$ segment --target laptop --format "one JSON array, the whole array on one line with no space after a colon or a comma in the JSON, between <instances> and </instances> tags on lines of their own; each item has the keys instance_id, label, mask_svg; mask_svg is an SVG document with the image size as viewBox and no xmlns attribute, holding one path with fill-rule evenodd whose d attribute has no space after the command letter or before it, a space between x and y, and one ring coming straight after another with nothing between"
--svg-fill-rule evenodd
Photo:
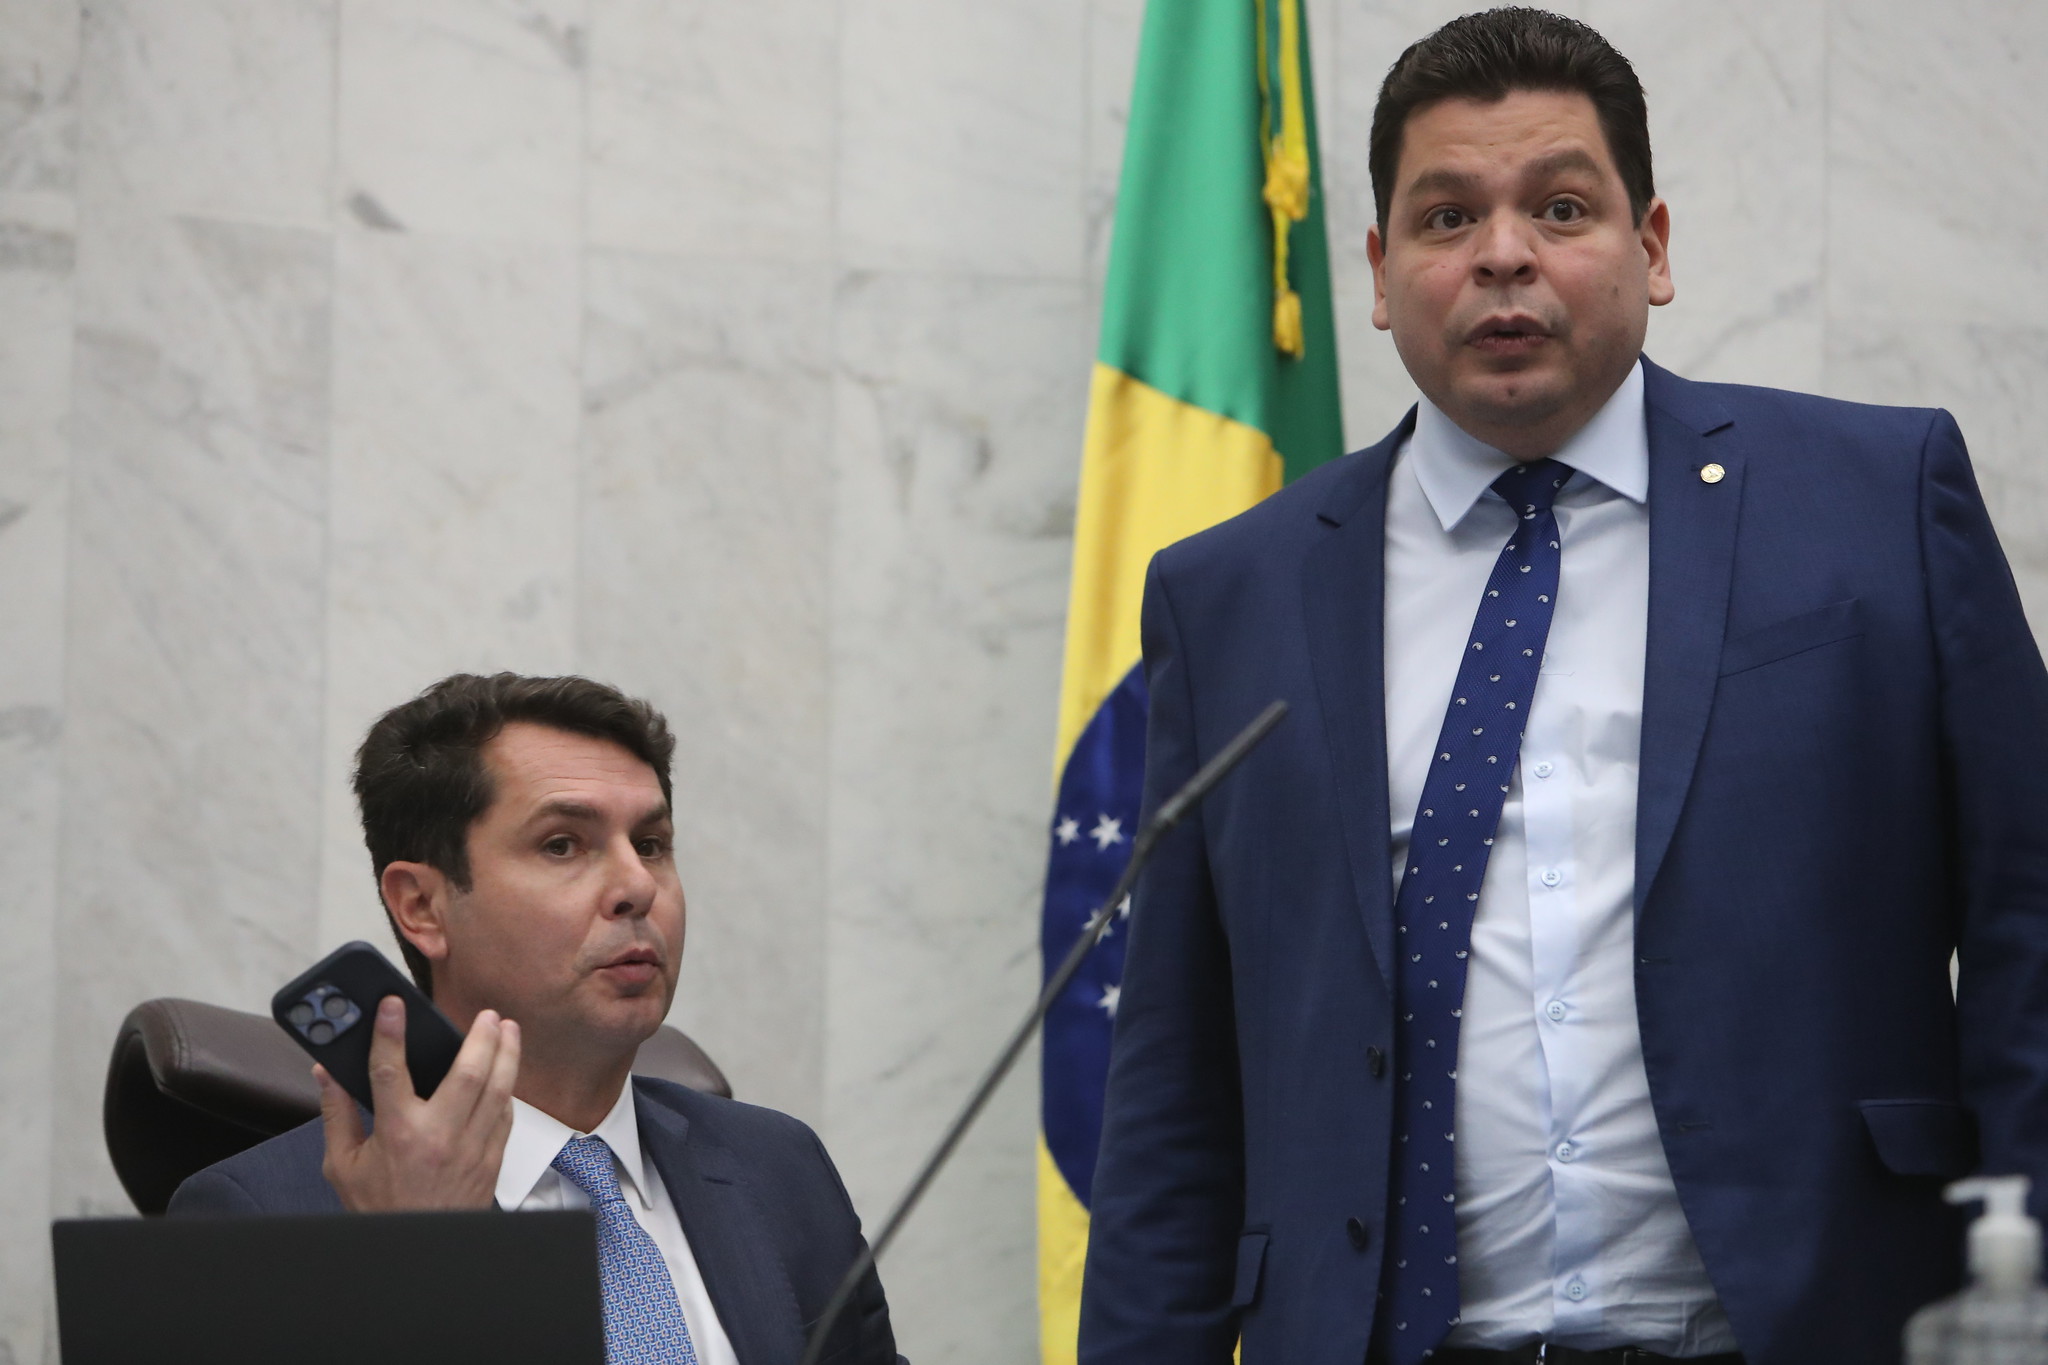
<instances>
[{"instance_id":1,"label":"laptop","mask_svg":"<svg viewBox=\"0 0 2048 1365\"><path fill-rule=\"evenodd\" d=\"M191 1361L217 1365L363 1365L415 1361L449 1365L605 1365L605 1351L594 1217L588 1210L520 1213L484 1212L59 1220L52 1227L61 1354L64 1365L128 1365Z\"/></svg>"}]
</instances>

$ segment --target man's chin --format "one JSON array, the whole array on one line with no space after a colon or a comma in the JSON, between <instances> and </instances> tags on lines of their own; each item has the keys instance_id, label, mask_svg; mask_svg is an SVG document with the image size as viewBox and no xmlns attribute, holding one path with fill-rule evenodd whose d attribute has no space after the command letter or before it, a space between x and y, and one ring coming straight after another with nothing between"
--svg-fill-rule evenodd
<instances>
[{"instance_id":1,"label":"man's chin","mask_svg":"<svg viewBox=\"0 0 2048 1365\"><path fill-rule=\"evenodd\" d=\"M1541 426L1556 417L1570 402L1570 384L1548 367L1531 366L1463 376L1453 385L1453 404L1440 406L1460 425L1509 430Z\"/></svg>"}]
</instances>

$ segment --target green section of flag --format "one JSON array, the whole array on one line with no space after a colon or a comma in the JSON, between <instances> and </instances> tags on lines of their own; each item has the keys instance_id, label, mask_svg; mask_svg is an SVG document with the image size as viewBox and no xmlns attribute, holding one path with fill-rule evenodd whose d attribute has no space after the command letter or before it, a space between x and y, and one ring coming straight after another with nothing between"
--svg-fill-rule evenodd
<instances>
[{"instance_id":1,"label":"green section of flag","mask_svg":"<svg viewBox=\"0 0 2048 1365\"><path fill-rule=\"evenodd\" d=\"M1304 15L1302 63L1312 186L1307 217L1292 228L1290 277L1302 300L1305 355L1297 360L1281 354L1273 343L1272 221L1264 199L1255 0L1151 0L1146 15L1128 126L1099 352L1100 361L1185 402L1265 431L1282 455L1289 480L1343 451L1328 254Z\"/></svg>"}]
</instances>

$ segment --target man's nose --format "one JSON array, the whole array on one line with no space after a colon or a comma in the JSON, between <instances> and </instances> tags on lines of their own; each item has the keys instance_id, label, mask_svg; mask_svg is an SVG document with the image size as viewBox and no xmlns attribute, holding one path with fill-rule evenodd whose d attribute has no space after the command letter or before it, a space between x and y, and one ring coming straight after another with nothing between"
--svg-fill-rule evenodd
<instances>
[{"instance_id":1,"label":"man's nose","mask_svg":"<svg viewBox=\"0 0 2048 1365\"><path fill-rule=\"evenodd\" d=\"M1520 213L1496 213L1488 216L1480 225L1474 239L1474 272L1482 282L1496 284L1529 279L1536 273L1537 259L1534 228Z\"/></svg>"},{"instance_id":2,"label":"man's nose","mask_svg":"<svg viewBox=\"0 0 2048 1365\"><path fill-rule=\"evenodd\" d=\"M618 846L610 863L616 869L609 897L611 914L618 916L639 916L648 914L657 891L657 882L630 838Z\"/></svg>"}]
</instances>

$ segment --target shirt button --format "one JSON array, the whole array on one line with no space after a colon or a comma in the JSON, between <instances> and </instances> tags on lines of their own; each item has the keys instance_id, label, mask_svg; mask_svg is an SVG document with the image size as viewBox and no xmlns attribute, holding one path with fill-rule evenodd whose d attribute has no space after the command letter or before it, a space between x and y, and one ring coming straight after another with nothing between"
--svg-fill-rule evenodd
<instances>
[{"instance_id":1,"label":"shirt button","mask_svg":"<svg viewBox=\"0 0 2048 1365\"><path fill-rule=\"evenodd\" d=\"M1555 887L1562 881L1563 875L1559 869L1551 868L1544 871L1541 875L1541 882L1548 887Z\"/></svg>"},{"instance_id":2,"label":"shirt button","mask_svg":"<svg viewBox=\"0 0 2048 1365\"><path fill-rule=\"evenodd\" d=\"M1554 1153L1559 1161L1567 1163L1573 1161L1578 1153L1578 1149L1569 1141L1559 1143Z\"/></svg>"},{"instance_id":3,"label":"shirt button","mask_svg":"<svg viewBox=\"0 0 2048 1365\"><path fill-rule=\"evenodd\" d=\"M1545 1013L1550 1020L1559 1022L1563 1021L1568 1013L1567 1008L1563 1002L1554 999L1545 1007Z\"/></svg>"},{"instance_id":4,"label":"shirt button","mask_svg":"<svg viewBox=\"0 0 2048 1365\"><path fill-rule=\"evenodd\" d=\"M1554 765L1548 761L1544 761L1534 764L1532 771L1537 778L1548 778L1554 771Z\"/></svg>"},{"instance_id":5,"label":"shirt button","mask_svg":"<svg viewBox=\"0 0 2048 1365\"><path fill-rule=\"evenodd\" d=\"M1574 1302L1582 1301L1587 1295L1588 1291L1586 1285L1580 1280L1575 1277L1565 1285L1565 1295Z\"/></svg>"}]
</instances>

